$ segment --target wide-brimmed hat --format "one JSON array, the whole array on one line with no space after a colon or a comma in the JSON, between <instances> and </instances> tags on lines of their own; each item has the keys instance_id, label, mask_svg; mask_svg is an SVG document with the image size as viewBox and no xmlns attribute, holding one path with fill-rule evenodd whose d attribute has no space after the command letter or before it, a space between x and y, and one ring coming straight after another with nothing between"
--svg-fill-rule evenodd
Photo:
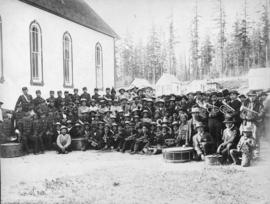
<instances>
[{"instance_id":1,"label":"wide-brimmed hat","mask_svg":"<svg viewBox=\"0 0 270 204\"><path fill-rule=\"evenodd\" d=\"M155 103L158 104L159 103L163 103L164 104L165 103L164 99L158 98Z\"/></svg>"},{"instance_id":2,"label":"wide-brimmed hat","mask_svg":"<svg viewBox=\"0 0 270 204\"><path fill-rule=\"evenodd\" d=\"M0 101L0 105L3 105L3 103L4 102Z\"/></svg>"},{"instance_id":3,"label":"wide-brimmed hat","mask_svg":"<svg viewBox=\"0 0 270 204\"><path fill-rule=\"evenodd\" d=\"M201 110L197 107L195 107L191 109L191 113L199 113L200 111Z\"/></svg>"},{"instance_id":4,"label":"wide-brimmed hat","mask_svg":"<svg viewBox=\"0 0 270 204\"><path fill-rule=\"evenodd\" d=\"M225 118L226 119L222 122L225 123L235 123L235 119L230 117L229 117Z\"/></svg>"},{"instance_id":5,"label":"wide-brimmed hat","mask_svg":"<svg viewBox=\"0 0 270 204\"><path fill-rule=\"evenodd\" d=\"M168 130L170 129L168 125L166 124L161 124L163 125L160 127L165 128Z\"/></svg>"},{"instance_id":6,"label":"wide-brimmed hat","mask_svg":"<svg viewBox=\"0 0 270 204\"><path fill-rule=\"evenodd\" d=\"M60 130L65 129L67 130L68 128L66 126L62 125L60 128Z\"/></svg>"},{"instance_id":7,"label":"wide-brimmed hat","mask_svg":"<svg viewBox=\"0 0 270 204\"><path fill-rule=\"evenodd\" d=\"M179 125L178 121L173 121L172 126L177 125L178 126Z\"/></svg>"},{"instance_id":8,"label":"wide-brimmed hat","mask_svg":"<svg viewBox=\"0 0 270 204\"><path fill-rule=\"evenodd\" d=\"M229 93L232 94L239 95L238 91L234 90L233 90Z\"/></svg>"},{"instance_id":9,"label":"wide-brimmed hat","mask_svg":"<svg viewBox=\"0 0 270 204\"><path fill-rule=\"evenodd\" d=\"M200 122L197 122L195 126L196 129L200 127L205 127L204 123Z\"/></svg>"},{"instance_id":10,"label":"wide-brimmed hat","mask_svg":"<svg viewBox=\"0 0 270 204\"><path fill-rule=\"evenodd\" d=\"M256 91L252 90L250 90L247 94L247 96L257 96Z\"/></svg>"},{"instance_id":11,"label":"wide-brimmed hat","mask_svg":"<svg viewBox=\"0 0 270 204\"><path fill-rule=\"evenodd\" d=\"M123 88L121 88L117 91L121 92L123 89L124 93L126 90Z\"/></svg>"},{"instance_id":12,"label":"wide-brimmed hat","mask_svg":"<svg viewBox=\"0 0 270 204\"><path fill-rule=\"evenodd\" d=\"M56 122L55 125L61 125L61 123L60 122Z\"/></svg>"}]
</instances>

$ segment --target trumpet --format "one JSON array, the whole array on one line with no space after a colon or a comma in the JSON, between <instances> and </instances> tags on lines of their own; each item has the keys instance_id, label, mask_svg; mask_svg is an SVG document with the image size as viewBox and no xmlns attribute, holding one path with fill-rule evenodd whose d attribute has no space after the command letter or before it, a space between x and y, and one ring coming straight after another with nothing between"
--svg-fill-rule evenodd
<instances>
[{"instance_id":1,"label":"trumpet","mask_svg":"<svg viewBox=\"0 0 270 204\"><path fill-rule=\"evenodd\" d=\"M220 108L214 105L209 103L205 103L207 110L208 113L212 112L217 113L220 111Z\"/></svg>"},{"instance_id":2,"label":"trumpet","mask_svg":"<svg viewBox=\"0 0 270 204\"><path fill-rule=\"evenodd\" d=\"M234 111L235 113L235 109L230 106L224 101L222 101L222 104L224 104L220 106L219 111L223 113L224 115L233 113Z\"/></svg>"}]
</instances>

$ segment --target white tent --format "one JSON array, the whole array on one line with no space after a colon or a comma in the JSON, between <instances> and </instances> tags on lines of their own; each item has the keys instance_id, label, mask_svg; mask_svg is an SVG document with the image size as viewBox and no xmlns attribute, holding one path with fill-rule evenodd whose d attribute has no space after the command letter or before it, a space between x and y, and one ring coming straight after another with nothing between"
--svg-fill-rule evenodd
<instances>
[{"instance_id":1,"label":"white tent","mask_svg":"<svg viewBox=\"0 0 270 204\"><path fill-rule=\"evenodd\" d=\"M270 69L269 67L267 68L260 68L250 69L248 75L248 81L249 89L251 90L262 89L266 89L270 88Z\"/></svg>"},{"instance_id":2,"label":"white tent","mask_svg":"<svg viewBox=\"0 0 270 204\"><path fill-rule=\"evenodd\" d=\"M175 94L180 94L181 90L181 82L173 75L165 73L161 77L157 82L156 85L156 95L158 96L162 95Z\"/></svg>"},{"instance_id":3,"label":"white tent","mask_svg":"<svg viewBox=\"0 0 270 204\"><path fill-rule=\"evenodd\" d=\"M138 89L145 88L149 88L147 87L153 88L149 81L145 80L147 79L139 78L135 78L130 85L128 89L131 89L135 87L140 88Z\"/></svg>"}]
</instances>

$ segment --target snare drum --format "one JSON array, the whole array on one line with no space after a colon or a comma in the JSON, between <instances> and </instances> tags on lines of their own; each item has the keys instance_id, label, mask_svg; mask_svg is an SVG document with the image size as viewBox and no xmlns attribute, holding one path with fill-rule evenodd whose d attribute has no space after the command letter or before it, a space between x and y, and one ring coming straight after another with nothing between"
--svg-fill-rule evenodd
<instances>
[{"instance_id":1,"label":"snare drum","mask_svg":"<svg viewBox=\"0 0 270 204\"><path fill-rule=\"evenodd\" d=\"M205 163L209 165L221 165L222 163L222 156L218 154L211 154L213 155L209 155L205 156Z\"/></svg>"},{"instance_id":2,"label":"snare drum","mask_svg":"<svg viewBox=\"0 0 270 204\"><path fill-rule=\"evenodd\" d=\"M1 144L1 157L4 158L9 158L22 156L24 155L23 150L22 144L20 143L4 143L6 144Z\"/></svg>"},{"instance_id":3,"label":"snare drum","mask_svg":"<svg viewBox=\"0 0 270 204\"><path fill-rule=\"evenodd\" d=\"M75 138L73 139L72 140L71 144L72 150L82 150L84 148L86 140L85 138Z\"/></svg>"},{"instance_id":4,"label":"snare drum","mask_svg":"<svg viewBox=\"0 0 270 204\"><path fill-rule=\"evenodd\" d=\"M191 147L175 147L171 148L167 148L163 149L163 157L166 162L176 163L183 162L187 162L193 159L193 155L194 149Z\"/></svg>"}]
</instances>

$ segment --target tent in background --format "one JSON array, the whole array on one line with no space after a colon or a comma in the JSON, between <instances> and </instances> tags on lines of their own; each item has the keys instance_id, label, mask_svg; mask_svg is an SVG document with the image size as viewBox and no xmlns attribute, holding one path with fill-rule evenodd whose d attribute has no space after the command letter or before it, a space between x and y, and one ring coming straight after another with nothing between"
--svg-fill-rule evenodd
<instances>
[{"instance_id":1,"label":"tent in background","mask_svg":"<svg viewBox=\"0 0 270 204\"><path fill-rule=\"evenodd\" d=\"M161 77L157 82L156 85L156 96L166 95L171 94L180 94L181 90L181 82L173 75L165 73Z\"/></svg>"},{"instance_id":2,"label":"tent in background","mask_svg":"<svg viewBox=\"0 0 270 204\"><path fill-rule=\"evenodd\" d=\"M129 89L131 89L135 87L140 88L138 89L145 88L152 88L153 90L153 87L148 80L141 78L135 78L132 82L128 88Z\"/></svg>"},{"instance_id":3,"label":"tent in background","mask_svg":"<svg viewBox=\"0 0 270 204\"><path fill-rule=\"evenodd\" d=\"M267 68L258 68L250 69L248 75L248 80L249 90L265 89L269 89L270 87L270 69L269 67Z\"/></svg>"}]
</instances>

